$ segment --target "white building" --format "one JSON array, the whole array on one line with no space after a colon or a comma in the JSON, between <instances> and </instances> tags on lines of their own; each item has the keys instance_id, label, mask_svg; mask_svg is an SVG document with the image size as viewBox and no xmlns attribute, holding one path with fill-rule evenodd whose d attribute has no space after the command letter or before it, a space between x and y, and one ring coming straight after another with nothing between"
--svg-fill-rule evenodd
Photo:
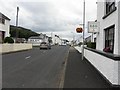
<instances>
[{"instance_id":1,"label":"white building","mask_svg":"<svg viewBox=\"0 0 120 90\"><path fill-rule=\"evenodd\" d=\"M111 85L120 86L120 2L118 2L114 0L98 0L97 5L97 22L100 22L100 29L96 36L96 50L88 48L85 48L84 54L87 59L102 75Z\"/></svg>"},{"instance_id":2,"label":"white building","mask_svg":"<svg viewBox=\"0 0 120 90\"><path fill-rule=\"evenodd\" d=\"M96 42L96 33L95 33L91 35L90 35L85 38L85 42Z\"/></svg>"},{"instance_id":3,"label":"white building","mask_svg":"<svg viewBox=\"0 0 120 90\"><path fill-rule=\"evenodd\" d=\"M10 35L9 33L10 29L9 31L10 27L10 19L4 15L5 14L0 13L0 44L5 37L9 37Z\"/></svg>"},{"instance_id":4,"label":"white building","mask_svg":"<svg viewBox=\"0 0 120 90\"><path fill-rule=\"evenodd\" d=\"M120 55L120 32L119 28L120 30L120 1L119 3L117 2L102 3L98 2L97 9L98 7L97 17L97 21L100 22L100 30L98 35L97 36L97 48L98 50L102 50L102 52L104 48L109 47L110 47L111 50L113 54L117 54ZM100 42L102 43L99 43Z\"/></svg>"},{"instance_id":5,"label":"white building","mask_svg":"<svg viewBox=\"0 0 120 90\"><path fill-rule=\"evenodd\" d=\"M54 44L57 45L61 45L62 39L57 35L55 35L54 40Z\"/></svg>"},{"instance_id":6,"label":"white building","mask_svg":"<svg viewBox=\"0 0 120 90\"><path fill-rule=\"evenodd\" d=\"M32 43L34 47L35 46L39 46L41 42L48 42L48 38L50 37L46 36L46 34L42 34L41 32L40 36L33 36L29 38L28 39L28 43Z\"/></svg>"},{"instance_id":7,"label":"white building","mask_svg":"<svg viewBox=\"0 0 120 90\"><path fill-rule=\"evenodd\" d=\"M39 44L39 46L42 41L42 38L38 36L33 36L29 38L28 41L30 43L35 44Z\"/></svg>"}]
</instances>

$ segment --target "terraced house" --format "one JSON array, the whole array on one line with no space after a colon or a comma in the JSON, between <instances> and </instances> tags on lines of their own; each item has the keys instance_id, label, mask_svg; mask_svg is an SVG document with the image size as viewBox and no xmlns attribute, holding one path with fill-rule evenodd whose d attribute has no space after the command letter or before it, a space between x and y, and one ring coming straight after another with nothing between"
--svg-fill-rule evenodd
<instances>
[{"instance_id":1,"label":"terraced house","mask_svg":"<svg viewBox=\"0 0 120 90\"><path fill-rule=\"evenodd\" d=\"M113 85L118 86L120 85L120 1L114 0L98 0L97 5L97 22L101 23L100 24L100 29L98 33L97 32L96 43L96 50L91 49L87 48L85 50L85 56L93 65L101 74L107 81ZM91 57L92 56L94 57Z\"/></svg>"},{"instance_id":2,"label":"terraced house","mask_svg":"<svg viewBox=\"0 0 120 90\"><path fill-rule=\"evenodd\" d=\"M8 36L11 36L9 35L10 23L10 19L6 16L4 14L0 13L0 43L2 43L3 39Z\"/></svg>"}]
</instances>

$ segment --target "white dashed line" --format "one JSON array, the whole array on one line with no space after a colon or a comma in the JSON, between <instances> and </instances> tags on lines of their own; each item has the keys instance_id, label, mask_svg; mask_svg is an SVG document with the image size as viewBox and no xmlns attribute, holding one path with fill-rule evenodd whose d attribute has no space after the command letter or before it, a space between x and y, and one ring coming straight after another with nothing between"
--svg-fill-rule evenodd
<instances>
[{"instance_id":1,"label":"white dashed line","mask_svg":"<svg viewBox=\"0 0 120 90\"><path fill-rule=\"evenodd\" d=\"M28 59L32 57L30 56L29 56L24 59Z\"/></svg>"}]
</instances>

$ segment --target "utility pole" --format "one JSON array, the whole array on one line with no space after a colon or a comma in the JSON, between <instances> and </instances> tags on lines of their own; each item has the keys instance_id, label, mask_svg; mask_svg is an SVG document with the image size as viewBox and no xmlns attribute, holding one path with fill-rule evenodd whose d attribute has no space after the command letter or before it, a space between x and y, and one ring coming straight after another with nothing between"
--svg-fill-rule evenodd
<instances>
[{"instance_id":1,"label":"utility pole","mask_svg":"<svg viewBox=\"0 0 120 90\"><path fill-rule=\"evenodd\" d=\"M19 27L18 26L18 17L19 7L17 7L17 11L16 20L16 27ZM16 41L17 43L18 34L18 30L16 30ZM17 28L17 29L18 29L19 28Z\"/></svg>"},{"instance_id":2,"label":"utility pole","mask_svg":"<svg viewBox=\"0 0 120 90\"><path fill-rule=\"evenodd\" d=\"M83 5L83 41L82 54L82 60L84 60L84 40L85 28L85 0L84 0Z\"/></svg>"}]
</instances>

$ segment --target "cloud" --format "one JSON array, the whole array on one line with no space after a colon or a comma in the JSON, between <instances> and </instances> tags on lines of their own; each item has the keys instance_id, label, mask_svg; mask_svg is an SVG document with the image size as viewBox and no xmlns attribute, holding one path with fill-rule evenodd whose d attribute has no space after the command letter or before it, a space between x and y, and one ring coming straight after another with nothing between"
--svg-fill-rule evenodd
<instances>
[{"instance_id":1,"label":"cloud","mask_svg":"<svg viewBox=\"0 0 120 90\"><path fill-rule=\"evenodd\" d=\"M8 0L10 1L1 0L0 11L1 12L7 16L11 19L11 24L14 25L15 25L16 13L16 8L18 5L20 9L19 12L19 26L20 26L31 29L32 30L36 32L59 32L60 35L65 38L72 38L73 36L71 32L74 32L76 36L77 35L75 32L76 27L80 25L78 24L82 24L83 20L83 0ZM97 13L96 10L96 0L86 0L86 24L88 20L89 21L93 21L96 20Z\"/></svg>"}]
</instances>

